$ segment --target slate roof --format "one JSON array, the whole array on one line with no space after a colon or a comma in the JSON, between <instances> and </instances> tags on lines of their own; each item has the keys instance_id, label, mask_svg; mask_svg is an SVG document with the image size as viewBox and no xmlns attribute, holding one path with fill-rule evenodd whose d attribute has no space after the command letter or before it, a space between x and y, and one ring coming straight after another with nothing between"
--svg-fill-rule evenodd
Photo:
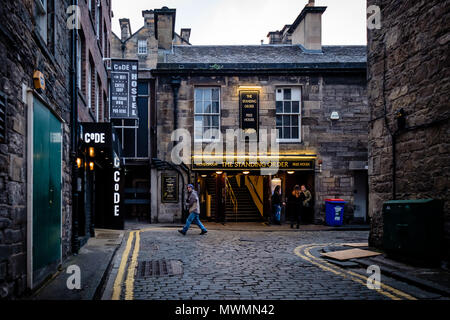
<instances>
[{"instance_id":1,"label":"slate roof","mask_svg":"<svg viewBox=\"0 0 450 320\"><path fill-rule=\"evenodd\" d=\"M174 46L173 53L168 53L165 57L165 62L158 64L158 69L201 69L210 67L217 64L216 68L227 69L258 68L265 69L294 68L305 68L309 67L320 68L336 68L340 67L351 68L365 68L367 63L366 46L323 46L322 53L308 51L301 46L297 45L257 45L253 46Z\"/></svg>"}]
</instances>

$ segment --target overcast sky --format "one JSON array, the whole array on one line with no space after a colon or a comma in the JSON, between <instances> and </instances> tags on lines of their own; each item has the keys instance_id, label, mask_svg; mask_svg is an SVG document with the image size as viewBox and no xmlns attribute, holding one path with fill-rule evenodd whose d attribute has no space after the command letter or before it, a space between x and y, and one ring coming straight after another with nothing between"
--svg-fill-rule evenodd
<instances>
[{"instance_id":1,"label":"overcast sky","mask_svg":"<svg viewBox=\"0 0 450 320\"><path fill-rule=\"evenodd\" d=\"M154 0L112 0L112 8L114 13L113 24L113 30L120 38L119 18L130 18L133 33L143 26L142 10L156 9L164 6L177 9L176 16L176 32L179 33L181 28L191 28L192 30L190 42L195 45L213 45L260 44L262 39L267 44L267 32L279 30L286 24L292 24L308 1L303 0ZM366 45L366 0L316 0L316 6L328 6L323 16L323 45Z\"/></svg>"}]
</instances>

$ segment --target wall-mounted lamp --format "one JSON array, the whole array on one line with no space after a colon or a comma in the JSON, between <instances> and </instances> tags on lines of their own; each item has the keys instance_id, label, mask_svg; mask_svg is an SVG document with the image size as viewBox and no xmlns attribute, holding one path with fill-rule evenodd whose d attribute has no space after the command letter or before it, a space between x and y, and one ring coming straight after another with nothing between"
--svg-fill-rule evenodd
<instances>
[{"instance_id":1,"label":"wall-mounted lamp","mask_svg":"<svg viewBox=\"0 0 450 320\"><path fill-rule=\"evenodd\" d=\"M334 113L333 111L330 117L331 120L339 120L340 118L340 116L338 112L334 111Z\"/></svg>"},{"instance_id":2,"label":"wall-mounted lamp","mask_svg":"<svg viewBox=\"0 0 450 320\"><path fill-rule=\"evenodd\" d=\"M90 147L89 150L89 156L92 158L96 157L95 156L95 151L94 147Z\"/></svg>"},{"instance_id":3,"label":"wall-mounted lamp","mask_svg":"<svg viewBox=\"0 0 450 320\"><path fill-rule=\"evenodd\" d=\"M201 175L202 178L206 178L208 176L206 175Z\"/></svg>"},{"instance_id":4,"label":"wall-mounted lamp","mask_svg":"<svg viewBox=\"0 0 450 320\"><path fill-rule=\"evenodd\" d=\"M94 169L94 162L90 162L89 165L90 170L93 171Z\"/></svg>"},{"instance_id":5,"label":"wall-mounted lamp","mask_svg":"<svg viewBox=\"0 0 450 320\"><path fill-rule=\"evenodd\" d=\"M76 160L77 168L81 168L82 164L82 159L81 158L77 158Z\"/></svg>"},{"instance_id":6,"label":"wall-mounted lamp","mask_svg":"<svg viewBox=\"0 0 450 320\"><path fill-rule=\"evenodd\" d=\"M215 173L219 175L223 174L223 171L218 171Z\"/></svg>"},{"instance_id":7,"label":"wall-mounted lamp","mask_svg":"<svg viewBox=\"0 0 450 320\"><path fill-rule=\"evenodd\" d=\"M250 172L248 171L244 171L243 174L246 175L250 174Z\"/></svg>"},{"instance_id":8,"label":"wall-mounted lamp","mask_svg":"<svg viewBox=\"0 0 450 320\"><path fill-rule=\"evenodd\" d=\"M295 171L289 171L287 172L290 176L291 175L295 174Z\"/></svg>"}]
</instances>

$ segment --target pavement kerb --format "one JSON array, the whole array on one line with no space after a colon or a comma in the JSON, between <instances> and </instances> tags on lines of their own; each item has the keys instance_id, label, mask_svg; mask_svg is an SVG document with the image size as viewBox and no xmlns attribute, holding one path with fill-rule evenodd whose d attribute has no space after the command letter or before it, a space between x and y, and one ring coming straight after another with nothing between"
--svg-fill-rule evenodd
<instances>
[{"instance_id":1,"label":"pavement kerb","mask_svg":"<svg viewBox=\"0 0 450 320\"><path fill-rule=\"evenodd\" d=\"M385 266L381 268L381 273L392 278L396 279L429 291L443 295L450 298L450 289L439 285L439 284L412 276L406 274ZM366 268L377 263L366 259L351 259L350 261L357 263L362 266Z\"/></svg>"}]
</instances>

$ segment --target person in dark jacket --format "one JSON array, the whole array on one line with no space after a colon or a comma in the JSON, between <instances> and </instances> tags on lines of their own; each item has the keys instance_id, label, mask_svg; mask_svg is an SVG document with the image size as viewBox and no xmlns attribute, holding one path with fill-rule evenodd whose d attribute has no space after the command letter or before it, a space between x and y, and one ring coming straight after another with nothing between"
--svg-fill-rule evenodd
<instances>
[{"instance_id":1,"label":"person in dark jacket","mask_svg":"<svg viewBox=\"0 0 450 320\"><path fill-rule=\"evenodd\" d=\"M305 199L305 197L301 190L299 185L295 186L293 192L289 196L287 202L287 210L290 218L291 224L291 228L295 227L294 226L294 222L298 223L297 224L297 229L299 229L300 223L300 219L302 211L303 206L303 202Z\"/></svg>"},{"instance_id":2,"label":"person in dark jacket","mask_svg":"<svg viewBox=\"0 0 450 320\"><path fill-rule=\"evenodd\" d=\"M281 193L281 188L278 184L275 188L274 192L271 199L272 205L272 224L276 224L281 225L280 217L281 215L281 208L284 203L282 202Z\"/></svg>"}]
</instances>

